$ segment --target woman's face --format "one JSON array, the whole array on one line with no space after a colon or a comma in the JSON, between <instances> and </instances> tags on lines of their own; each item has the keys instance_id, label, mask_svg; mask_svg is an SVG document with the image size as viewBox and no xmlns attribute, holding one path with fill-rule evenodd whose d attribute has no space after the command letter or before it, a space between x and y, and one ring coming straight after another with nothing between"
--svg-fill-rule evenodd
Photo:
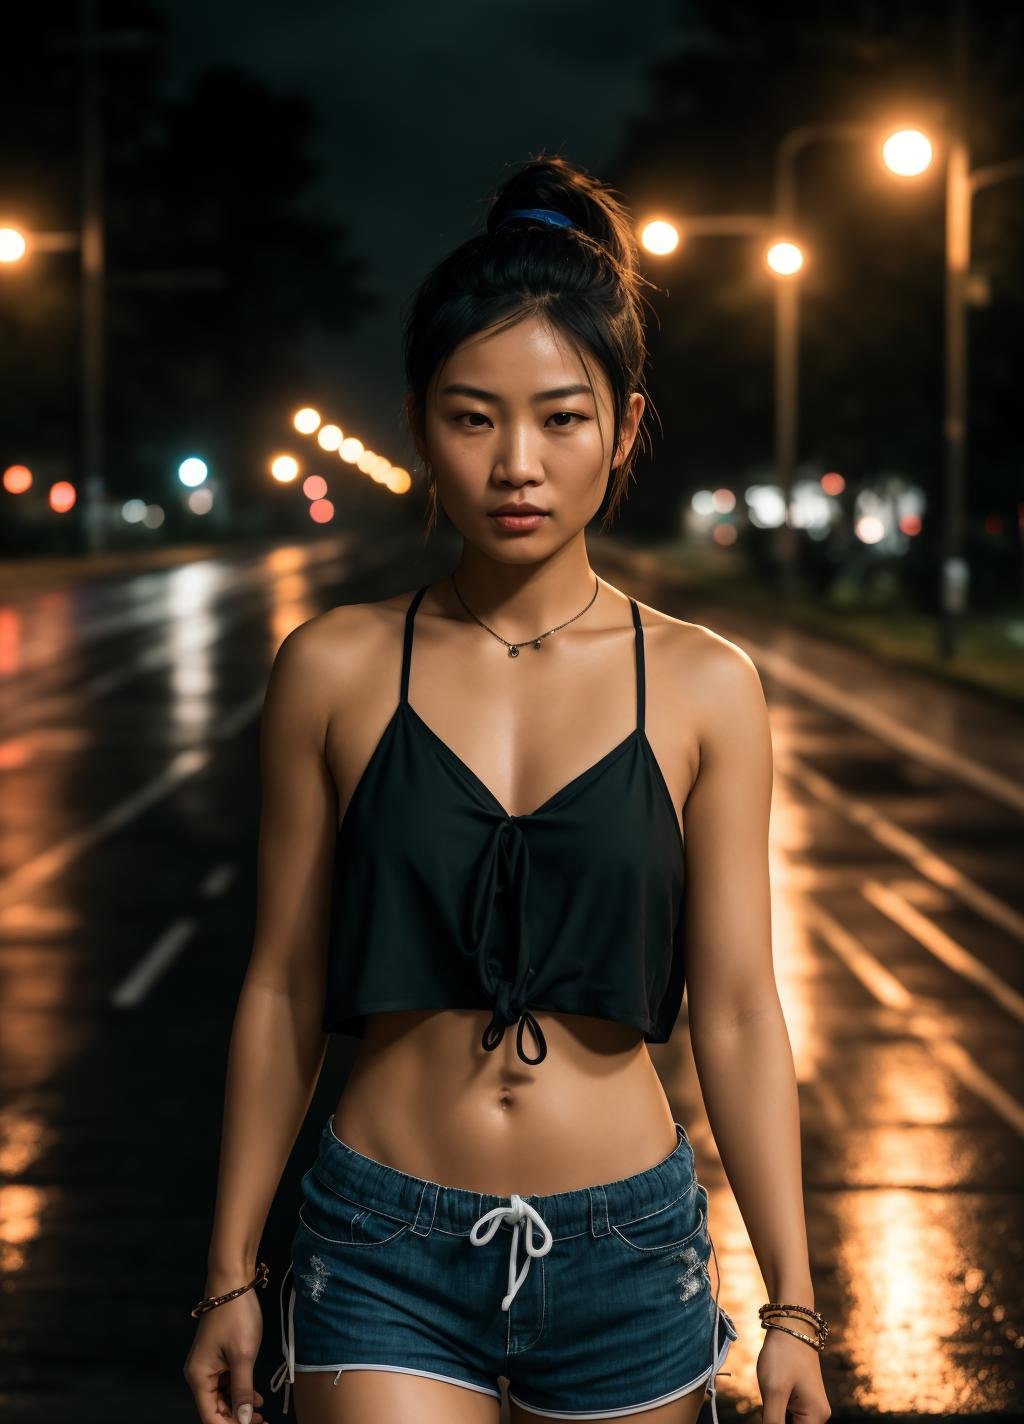
<instances>
[{"instance_id":1,"label":"woman's face","mask_svg":"<svg viewBox=\"0 0 1024 1424\"><path fill-rule=\"evenodd\" d=\"M604 497L610 470L630 452L644 408L644 396L633 392L614 456L609 444L613 423L612 397L598 362L590 361L598 401L596 405L581 360L567 339L538 317L530 317L500 332L480 333L459 345L430 384L425 419L425 455L436 475L439 502L464 539L500 561L529 562L546 555L579 533L597 513ZM544 512L539 519L502 523L495 510L525 503Z\"/></svg>"}]
</instances>

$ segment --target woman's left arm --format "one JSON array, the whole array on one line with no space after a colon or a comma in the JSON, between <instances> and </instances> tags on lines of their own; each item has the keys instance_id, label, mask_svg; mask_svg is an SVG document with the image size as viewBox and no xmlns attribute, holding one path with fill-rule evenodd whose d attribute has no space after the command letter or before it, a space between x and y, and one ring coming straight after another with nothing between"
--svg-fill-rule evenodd
<instances>
[{"instance_id":1,"label":"woman's left arm","mask_svg":"<svg viewBox=\"0 0 1024 1424\"><path fill-rule=\"evenodd\" d=\"M814 1307L802 1192L799 1105L792 1052L773 971L768 842L774 764L767 708L758 672L748 655L735 645L709 632L696 674L700 743L700 769L685 805L687 993L690 1036L701 1090L715 1142L772 1301ZM830 1418L817 1350L781 1330L767 1329L756 1367L766 1424L785 1424L786 1417L815 1424ZM814 1337L806 1322L788 1317L784 1323Z\"/></svg>"}]
</instances>

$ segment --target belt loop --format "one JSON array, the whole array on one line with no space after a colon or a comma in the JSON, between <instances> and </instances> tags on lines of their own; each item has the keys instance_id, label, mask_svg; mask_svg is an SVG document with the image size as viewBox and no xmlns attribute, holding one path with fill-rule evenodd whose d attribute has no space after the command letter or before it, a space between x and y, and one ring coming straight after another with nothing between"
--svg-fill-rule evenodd
<instances>
[{"instance_id":1,"label":"belt loop","mask_svg":"<svg viewBox=\"0 0 1024 1424\"><path fill-rule=\"evenodd\" d=\"M411 1229L413 1233L422 1236L430 1236L436 1212L438 1196L440 1188L438 1183L426 1182L421 1192L415 1219ZM421 1226L421 1218L424 1224Z\"/></svg>"},{"instance_id":2,"label":"belt loop","mask_svg":"<svg viewBox=\"0 0 1024 1424\"><path fill-rule=\"evenodd\" d=\"M594 1236L598 1237L609 1235L611 1230L608 1219L607 1204L607 1198L603 1186L596 1185L587 1188L590 1201L591 1229Z\"/></svg>"}]
</instances>

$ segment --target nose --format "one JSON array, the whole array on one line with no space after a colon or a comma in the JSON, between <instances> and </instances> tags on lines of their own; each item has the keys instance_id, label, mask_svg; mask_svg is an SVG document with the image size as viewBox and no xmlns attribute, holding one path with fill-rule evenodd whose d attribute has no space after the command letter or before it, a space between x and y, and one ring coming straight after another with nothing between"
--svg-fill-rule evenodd
<instances>
[{"instance_id":1,"label":"nose","mask_svg":"<svg viewBox=\"0 0 1024 1424\"><path fill-rule=\"evenodd\" d=\"M513 424L508 427L494 466L495 475L502 482L516 487L543 479L543 470L535 443L535 432L527 425Z\"/></svg>"}]
</instances>

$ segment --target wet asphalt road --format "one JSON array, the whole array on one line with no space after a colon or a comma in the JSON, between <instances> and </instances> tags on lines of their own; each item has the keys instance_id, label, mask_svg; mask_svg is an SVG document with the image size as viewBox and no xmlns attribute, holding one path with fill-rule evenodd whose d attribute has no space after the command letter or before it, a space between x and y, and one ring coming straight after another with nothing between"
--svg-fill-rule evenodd
<instances>
[{"instance_id":1,"label":"wet asphalt road","mask_svg":"<svg viewBox=\"0 0 1024 1424\"><path fill-rule=\"evenodd\" d=\"M188 1314L203 1286L217 1159L228 1032L251 941L258 806L257 723L272 655L287 631L326 607L419 586L450 568L451 548L378 547L335 536L313 545L242 554L51 592L0 591L0 1325L0 1420L38 1424L187 1424L196 1417L181 1371L195 1325ZM832 1325L823 1365L834 1418L1024 1418L1024 1093L1021 1046L1024 1017L1024 739L1019 718L990 701L698 599L647 564L594 539L594 566L637 597L737 640L757 662L770 704L776 767L771 846L776 970L800 1080L806 1197L817 1303ZM763 1285L706 1124L685 1030L685 1006L672 1042L651 1052L709 1189L723 1303L741 1330L718 1385L722 1421L759 1410L755 1372ZM277 1286L286 1262L300 1178L349 1066L354 1042L336 1039L263 1236L271 1277L257 1379L271 1421L283 1416L268 1379L280 1360Z\"/></svg>"}]
</instances>

